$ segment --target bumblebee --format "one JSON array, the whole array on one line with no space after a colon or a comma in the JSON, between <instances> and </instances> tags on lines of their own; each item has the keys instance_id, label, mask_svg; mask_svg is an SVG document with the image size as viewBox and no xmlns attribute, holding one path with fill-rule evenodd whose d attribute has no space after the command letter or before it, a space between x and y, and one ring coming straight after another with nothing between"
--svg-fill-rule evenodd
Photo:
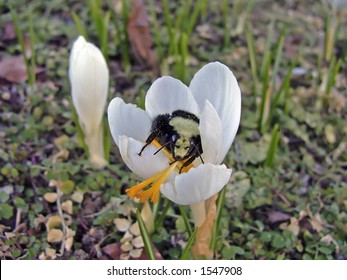
<instances>
[{"instance_id":1,"label":"bumblebee","mask_svg":"<svg viewBox=\"0 0 347 280\"><path fill-rule=\"evenodd\" d=\"M201 155L203 152L199 128L199 119L194 114L181 110L177 110L170 114L162 114L157 116L153 121L150 134L146 140L146 144L144 145L138 154L140 156L146 147L152 143L155 139L163 146L154 154L158 153L161 149L166 148L171 154L175 162L178 161L185 161L180 169L181 174L182 169L190 164L199 156L203 164L204 163Z\"/></svg>"}]
</instances>

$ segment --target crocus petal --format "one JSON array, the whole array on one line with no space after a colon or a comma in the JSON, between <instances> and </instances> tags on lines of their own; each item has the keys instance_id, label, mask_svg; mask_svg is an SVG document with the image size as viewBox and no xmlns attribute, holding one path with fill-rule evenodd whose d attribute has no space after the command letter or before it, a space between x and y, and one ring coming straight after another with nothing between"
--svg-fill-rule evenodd
<instances>
[{"instance_id":1,"label":"crocus petal","mask_svg":"<svg viewBox=\"0 0 347 280\"><path fill-rule=\"evenodd\" d=\"M89 134L93 133L93 131L101 122L106 102L108 89L109 74L106 62L101 52L97 47L90 43L86 42L84 38L80 36L73 45L70 57L69 68L69 75L71 86L72 99L78 115L80 122L85 133Z\"/></svg>"},{"instance_id":2,"label":"crocus petal","mask_svg":"<svg viewBox=\"0 0 347 280\"><path fill-rule=\"evenodd\" d=\"M110 102L108 109L108 119L111 133L114 140L119 147L118 139L120 135L125 135L129 137L133 138L144 143L150 133L151 121L147 113L143 110L137 107L133 104L126 104L121 98L117 97Z\"/></svg>"},{"instance_id":3,"label":"crocus petal","mask_svg":"<svg viewBox=\"0 0 347 280\"><path fill-rule=\"evenodd\" d=\"M155 155L154 154L158 149L152 145L150 145L143 151L141 157L138 154L142 147L143 143L132 138L123 135L118 137L119 149L122 157L127 166L137 175L142 178L148 178L159 172L163 171L169 164L169 161L165 155L161 151Z\"/></svg>"},{"instance_id":4,"label":"crocus petal","mask_svg":"<svg viewBox=\"0 0 347 280\"><path fill-rule=\"evenodd\" d=\"M218 193L227 183L231 175L232 170L228 168L224 165L202 164L196 168L192 168L189 172L176 175L174 185L172 182L168 182L162 185L161 189L161 193L166 197L177 204L186 205L194 204L207 199L216 193Z\"/></svg>"},{"instance_id":5,"label":"crocus petal","mask_svg":"<svg viewBox=\"0 0 347 280\"><path fill-rule=\"evenodd\" d=\"M223 127L223 142L220 157L220 162L223 160L231 145L234 139L240 123L241 107L241 92L235 77L228 67L218 62L210 63L201 68L195 75L192 80L189 87L191 90L200 108L204 108L206 99L210 101L220 117Z\"/></svg>"},{"instance_id":6,"label":"crocus petal","mask_svg":"<svg viewBox=\"0 0 347 280\"><path fill-rule=\"evenodd\" d=\"M206 99L204 110L200 116L200 120L199 127L202 145L203 150L203 154L202 156L205 163L220 164L221 162L219 161L220 157L221 149L223 138L223 130L221 121L218 114L210 102Z\"/></svg>"},{"instance_id":7,"label":"crocus petal","mask_svg":"<svg viewBox=\"0 0 347 280\"><path fill-rule=\"evenodd\" d=\"M194 114L198 116L199 108L193 96L188 87L178 80L169 76L165 76L156 80L152 85L148 91L146 96L145 103L146 110L149 115L152 119L160 114L171 113L176 110L183 110Z\"/></svg>"}]
</instances>

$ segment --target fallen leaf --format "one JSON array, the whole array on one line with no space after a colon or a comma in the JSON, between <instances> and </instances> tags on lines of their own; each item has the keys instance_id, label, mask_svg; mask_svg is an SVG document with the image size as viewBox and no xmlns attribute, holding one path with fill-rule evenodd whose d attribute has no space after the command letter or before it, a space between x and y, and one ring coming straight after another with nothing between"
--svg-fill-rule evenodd
<instances>
[{"instance_id":1,"label":"fallen leaf","mask_svg":"<svg viewBox=\"0 0 347 280\"><path fill-rule=\"evenodd\" d=\"M148 16L143 2L142 0L132 0L132 7L128 21L127 28L129 40L131 44L132 51L136 58L140 62L145 63L151 67L154 72L158 77L160 73L155 53L152 49L152 39L149 28Z\"/></svg>"},{"instance_id":2,"label":"fallen leaf","mask_svg":"<svg viewBox=\"0 0 347 280\"><path fill-rule=\"evenodd\" d=\"M216 201L218 197L218 194L215 195L209 199L209 206L206 218L202 225L198 228L196 236L195 243L192 247L191 249L193 254L196 259L206 258L207 259L212 259L213 255L213 251L210 248L210 243L212 235L213 227L216 216Z\"/></svg>"},{"instance_id":3,"label":"fallen leaf","mask_svg":"<svg viewBox=\"0 0 347 280\"><path fill-rule=\"evenodd\" d=\"M53 192L49 192L44 194L44 198L47 202L52 203L56 202L56 201L58 197L57 193Z\"/></svg>"},{"instance_id":4,"label":"fallen leaf","mask_svg":"<svg viewBox=\"0 0 347 280\"><path fill-rule=\"evenodd\" d=\"M126 232L129 229L130 225L130 221L126 219L122 218L116 218L114 221L114 223L118 231L122 232Z\"/></svg>"},{"instance_id":5,"label":"fallen leaf","mask_svg":"<svg viewBox=\"0 0 347 280\"><path fill-rule=\"evenodd\" d=\"M61 205L61 209L65 212L69 214L72 214L73 212L73 204L71 200L68 200L64 202Z\"/></svg>"},{"instance_id":6,"label":"fallen leaf","mask_svg":"<svg viewBox=\"0 0 347 280\"><path fill-rule=\"evenodd\" d=\"M139 227L137 222L131 225L129 231L130 229L130 231L133 235L138 236L141 234L140 231Z\"/></svg>"},{"instance_id":7,"label":"fallen leaf","mask_svg":"<svg viewBox=\"0 0 347 280\"><path fill-rule=\"evenodd\" d=\"M124 252L127 252L133 249L133 245L129 242L125 242L127 243L123 243L121 246L121 250Z\"/></svg>"},{"instance_id":8,"label":"fallen leaf","mask_svg":"<svg viewBox=\"0 0 347 280\"><path fill-rule=\"evenodd\" d=\"M114 243L106 245L102 249L103 253L107 255L112 259L116 260L120 259L120 255L123 253L120 247L120 244Z\"/></svg>"},{"instance_id":9,"label":"fallen leaf","mask_svg":"<svg viewBox=\"0 0 347 280\"><path fill-rule=\"evenodd\" d=\"M81 191L76 191L71 195L71 199L76 202L78 203L82 203L82 202L84 198L84 193Z\"/></svg>"},{"instance_id":10,"label":"fallen leaf","mask_svg":"<svg viewBox=\"0 0 347 280\"><path fill-rule=\"evenodd\" d=\"M138 259L141 255L143 251L143 249L134 249L129 252L130 257L135 258L133 259Z\"/></svg>"},{"instance_id":11,"label":"fallen leaf","mask_svg":"<svg viewBox=\"0 0 347 280\"><path fill-rule=\"evenodd\" d=\"M143 241L142 236L139 236L135 237L132 241L132 245L136 248L143 248L144 246L144 245Z\"/></svg>"},{"instance_id":12,"label":"fallen leaf","mask_svg":"<svg viewBox=\"0 0 347 280\"><path fill-rule=\"evenodd\" d=\"M279 211L272 211L268 213L268 222L272 224L280 222L284 222L290 220L290 216L289 215Z\"/></svg>"},{"instance_id":13,"label":"fallen leaf","mask_svg":"<svg viewBox=\"0 0 347 280\"><path fill-rule=\"evenodd\" d=\"M74 238L72 237L68 237L65 241L65 249L68 251L70 251L72 247Z\"/></svg>"},{"instance_id":14,"label":"fallen leaf","mask_svg":"<svg viewBox=\"0 0 347 280\"><path fill-rule=\"evenodd\" d=\"M4 59L0 61L0 77L10 82L15 83L19 83L23 82L27 80L27 75L25 63L22 55L16 55L18 56L13 56L5 58ZM36 74L40 73L44 71L44 69L39 67L36 67L35 72Z\"/></svg>"},{"instance_id":15,"label":"fallen leaf","mask_svg":"<svg viewBox=\"0 0 347 280\"><path fill-rule=\"evenodd\" d=\"M62 241L64 235L62 231L63 230L57 229L53 229L49 231L47 237L47 241L51 243L57 243Z\"/></svg>"},{"instance_id":16,"label":"fallen leaf","mask_svg":"<svg viewBox=\"0 0 347 280\"><path fill-rule=\"evenodd\" d=\"M8 21L9 22L5 22L3 26L3 30L1 38L2 41L10 41L15 39L16 37L15 27L14 26L12 22Z\"/></svg>"}]
</instances>

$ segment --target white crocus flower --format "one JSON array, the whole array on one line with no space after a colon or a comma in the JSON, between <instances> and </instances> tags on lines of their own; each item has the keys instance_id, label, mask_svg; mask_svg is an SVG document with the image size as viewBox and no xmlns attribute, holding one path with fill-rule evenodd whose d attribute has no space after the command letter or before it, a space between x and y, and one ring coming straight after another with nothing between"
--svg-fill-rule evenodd
<instances>
[{"instance_id":1,"label":"white crocus flower","mask_svg":"<svg viewBox=\"0 0 347 280\"><path fill-rule=\"evenodd\" d=\"M109 71L105 60L100 50L94 45L88 42L80 35L73 45L70 56L69 67L69 75L71 86L72 100L78 116L81 127L84 133L85 141L89 151L89 158L95 167L102 167L107 164L104 157L103 138L103 128L102 121L107 98L109 78Z\"/></svg>"},{"instance_id":2,"label":"white crocus flower","mask_svg":"<svg viewBox=\"0 0 347 280\"><path fill-rule=\"evenodd\" d=\"M229 180L232 170L221 164L233 141L239 126L241 110L241 93L236 79L228 67L218 62L214 62L206 65L197 72L188 87L178 80L168 76L161 77L154 82L147 93L145 101L145 111L132 104L126 104L122 99L117 97L112 100L108 108L108 118L112 136L120 151L122 157L128 167L139 176L145 179L142 183L127 190L129 195L142 201L150 197L153 202L157 201L159 192L175 203L183 205L199 205L207 199L221 190ZM202 155L203 163L198 156L188 168L184 168L182 173L179 173L181 162L169 162L170 153L164 148L157 152L160 147L156 141L144 149L140 157L138 154L151 132L152 121L160 114L170 114L177 110L182 110L195 114L199 119L199 129L203 151ZM201 224L202 219L196 224Z\"/></svg>"}]
</instances>

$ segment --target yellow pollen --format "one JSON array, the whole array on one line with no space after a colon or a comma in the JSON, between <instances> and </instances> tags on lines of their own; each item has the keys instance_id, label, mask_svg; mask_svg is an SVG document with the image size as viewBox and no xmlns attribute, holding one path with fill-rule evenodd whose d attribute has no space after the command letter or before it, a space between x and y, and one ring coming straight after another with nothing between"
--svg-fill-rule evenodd
<instances>
[{"instance_id":1,"label":"yellow pollen","mask_svg":"<svg viewBox=\"0 0 347 280\"><path fill-rule=\"evenodd\" d=\"M160 190L161 185L164 183L167 178L176 167L179 163L177 162L171 164L168 168L163 171L160 172L140 183L126 190L126 193L132 198L138 198L143 204L146 199L150 198L153 203L159 202L158 201ZM145 190L143 190L147 187L149 187ZM148 185L153 184L150 186Z\"/></svg>"},{"instance_id":2,"label":"yellow pollen","mask_svg":"<svg viewBox=\"0 0 347 280\"><path fill-rule=\"evenodd\" d=\"M140 183L126 190L126 193L132 198L138 198L142 204L146 199L151 198L151 201L154 203L158 202L159 195L161 186L166 180L171 173L176 168L178 173L181 169L181 172L188 172L193 166L193 164L189 164L189 165L182 168L182 166L186 160L182 161L175 161L170 152L165 148L161 149L170 161L170 166L163 171L160 172ZM151 143L159 149L163 146L156 140Z\"/></svg>"},{"instance_id":3,"label":"yellow pollen","mask_svg":"<svg viewBox=\"0 0 347 280\"><path fill-rule=\"evenodd\" d=\"M170 161L171 163L175 162L175 161L170 152L165 148L162 149L162 150L166 156ZM188 172L193 166L194 168L193 164L189 164L188 166L183 167L182 172ZM153 140L151 144L153 144L155 147L160 148L163 146L155 139L156 140ZM179 171L186 160L182 161L179 161L177 167L178 170L176 171Z\"/></svg>"}]
</instances>

